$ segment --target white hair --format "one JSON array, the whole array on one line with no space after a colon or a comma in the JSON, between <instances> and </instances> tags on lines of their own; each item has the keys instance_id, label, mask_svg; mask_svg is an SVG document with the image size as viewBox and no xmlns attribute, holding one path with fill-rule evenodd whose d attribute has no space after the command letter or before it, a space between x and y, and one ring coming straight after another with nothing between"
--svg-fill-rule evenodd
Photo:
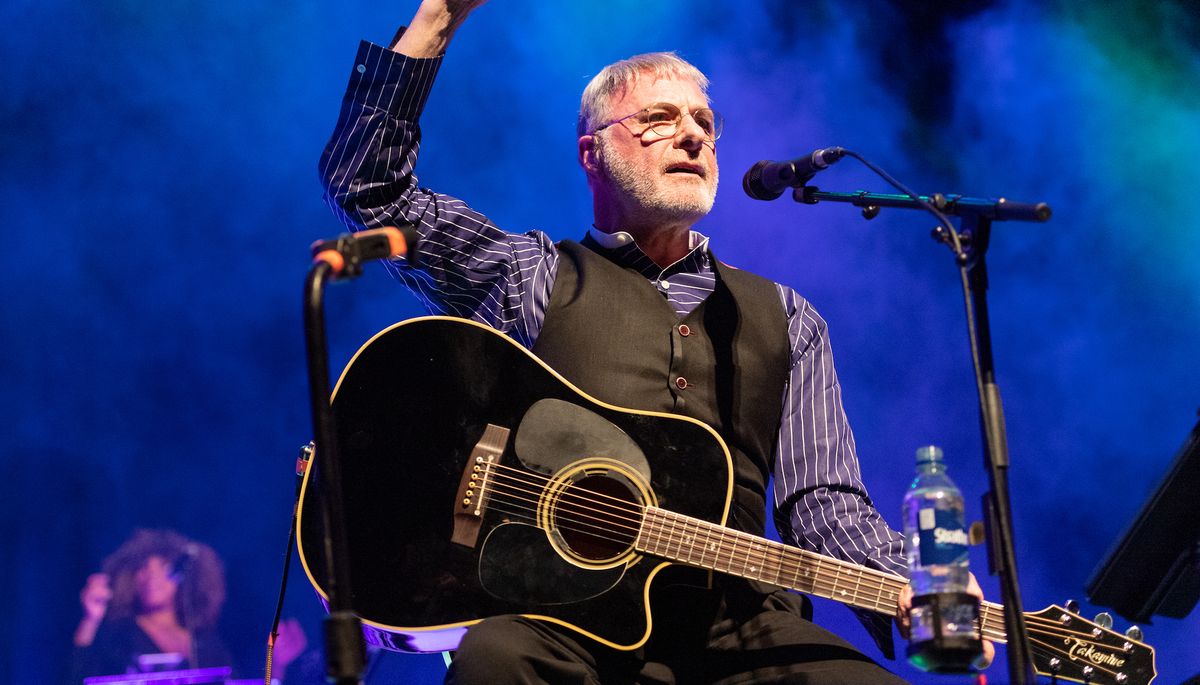
<instances>
[{"instance_id":1,"label":"white hair","mask_svg":"<svg viewBox=\"0 0 1200 685\"><path fill-rule=\"evenodd\" d=\"M693 81L707 98L708 79L700 70L672 52L656 52L637 55L608 65L593 78L583 91L577 125L577 135L582 136L590 133L612 115L606 110L609 99L617 93L622 93L634 85L643 74L657 80L665 77Z\"/></svg>"}]
</instances>

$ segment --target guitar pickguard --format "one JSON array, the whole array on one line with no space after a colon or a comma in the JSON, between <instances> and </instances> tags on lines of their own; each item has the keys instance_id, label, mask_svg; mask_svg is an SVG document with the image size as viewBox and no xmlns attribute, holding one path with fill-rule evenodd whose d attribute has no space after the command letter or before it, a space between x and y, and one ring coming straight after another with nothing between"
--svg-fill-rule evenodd
<instances>
[{"instance_id":1,"label":"guitar pickguard","mask_svg":"<svg viewBox=\"0 0 1200 685\"><path fill-rule=\"evenodd\" d=\"M584 569L566 560L553 549L547 539L546 532L534 526L508 522L495 528L488 534L480 554L479 575L482 588L498 600L524 605L558 605L584 601L598 596L613 588L622 578L625 570L623 566L606 569Z\"/></svg>"},{"instance_id":2,"label":"guitar pickguard","mask_svg":"<svg viewBox=\"0 0 1200 685\"><path fill-rule=\"evenodd\" d=\"M517 458L528 468L548 475L559 471L570 464L584 459L601 456L622 462L638 474L644 483L651 482L650 465L643 451L629 435L610 421L590 410L575 403L552 398L538 400L531 406L522 419L516 435L514 446Z\"/></svg>"}]
</instances>

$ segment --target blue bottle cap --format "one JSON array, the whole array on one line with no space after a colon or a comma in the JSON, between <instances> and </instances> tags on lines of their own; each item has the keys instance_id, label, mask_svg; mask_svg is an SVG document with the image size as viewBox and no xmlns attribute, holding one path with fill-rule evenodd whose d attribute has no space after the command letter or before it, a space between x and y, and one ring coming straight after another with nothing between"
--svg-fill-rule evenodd
<instances>
[{"instance_id":1,"label":"blue bottle cap","mask_svg":"<svg viewBox=\"0 0 1200 685\"><path fill-rule=\"evenodd\" d=\"M916 461L918 464L927 463L939 463L943 462L943 452L940 447L931 445L921 447L916 450Z\"/></svg>"}]
</instances>

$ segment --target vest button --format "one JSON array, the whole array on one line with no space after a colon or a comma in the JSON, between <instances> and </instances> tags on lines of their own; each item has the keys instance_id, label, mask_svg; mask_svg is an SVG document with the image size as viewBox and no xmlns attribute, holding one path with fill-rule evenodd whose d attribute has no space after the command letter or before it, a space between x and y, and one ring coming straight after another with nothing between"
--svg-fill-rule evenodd
<instances>
[{"instance_id":1,"label":"vest button","mask_svg":"<svg viewBox=\"0 0 1200 685\"><path fill-rule=\"evenodd\" d=\"M690 335L690 327L685 324L681 324L678 326L678 330L681 336L686 337Z\"/></svg>"},{"instance_id":2,"label":"vest button","mask_svg":"<svg viewBox=\"0 0 1200 685\"><path fill-rule=\"evenodd\" d=\"M688 381L683 377L681 376L676 378L675 383L676 387L681 390L688 388Z\"/></svg>"}]
</instances>

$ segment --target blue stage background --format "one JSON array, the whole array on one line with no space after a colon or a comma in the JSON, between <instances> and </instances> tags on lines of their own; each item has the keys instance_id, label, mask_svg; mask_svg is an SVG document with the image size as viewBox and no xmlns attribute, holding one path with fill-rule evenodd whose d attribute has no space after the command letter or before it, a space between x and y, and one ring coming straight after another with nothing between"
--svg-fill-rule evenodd
<instances>
[{"instance_id":1,"label":"blue stage background","mask_svg":"<svg viewBox=\"0 0 1200 685\"><path fill-rule=\"evenodd\" d=\"M796 286L829 320L846 402L871 496L894 526L917 445L940 443L976 517L985 482L958 278L949 253L929 239L930 218L888 209L869 223L848 206L759 203L742 195L739 177L754 162L837 144L858 151L920 190L1049 202L1056 212L1051 224L997 224L989 257L996 364L1007 410L1018 555L1027 610L1078 597L1094 568L1161 478L1200 407L1200 227L1192 198L1200 166L1200 23L1192 2L883 1L729 3L675 0L554 3L496 0L460 31L426 111L421 183L463 197L509 230L546 229L555 239L580 237L592 219L585 183L575 164L574 118L583 84L604 64L636 52L675 49L711 75L713 103L728 119L718 151L725 176L714 213L700 225L723 261ZM290 515L295 451L309 436L299 299L311 240L341 231L322 202L315 163L332 127L359 38L385 43L416 3L10 0L0 10L5 39L0 45L0 216L9 247L4 267L0 410L4 416L0 583L10 594L0 618L0 681L55 683L65 670L83 580L136 527L172 527L213 544L227 564L230 595L221 627L248 678L259 672ZM331 337L336 368L376 329L423 312L379 267L330 293ZM1147 625L1163 684L1200 672L1200 617ZM387 656L376 673L416 683L440 679L440 657ZM828 190L890 190L848 159L816 180ZM294 575L287 613L302 620L315 647L321 611L302 575ZM822 601L817 619L875 653L847 610ZM927 676L896 664L915 683L964 682ZM982 576L986 557L976 548L971 561ZM992 683L1007 680L1002 662L990 672Z\"/></svg>"}]
</instances>

